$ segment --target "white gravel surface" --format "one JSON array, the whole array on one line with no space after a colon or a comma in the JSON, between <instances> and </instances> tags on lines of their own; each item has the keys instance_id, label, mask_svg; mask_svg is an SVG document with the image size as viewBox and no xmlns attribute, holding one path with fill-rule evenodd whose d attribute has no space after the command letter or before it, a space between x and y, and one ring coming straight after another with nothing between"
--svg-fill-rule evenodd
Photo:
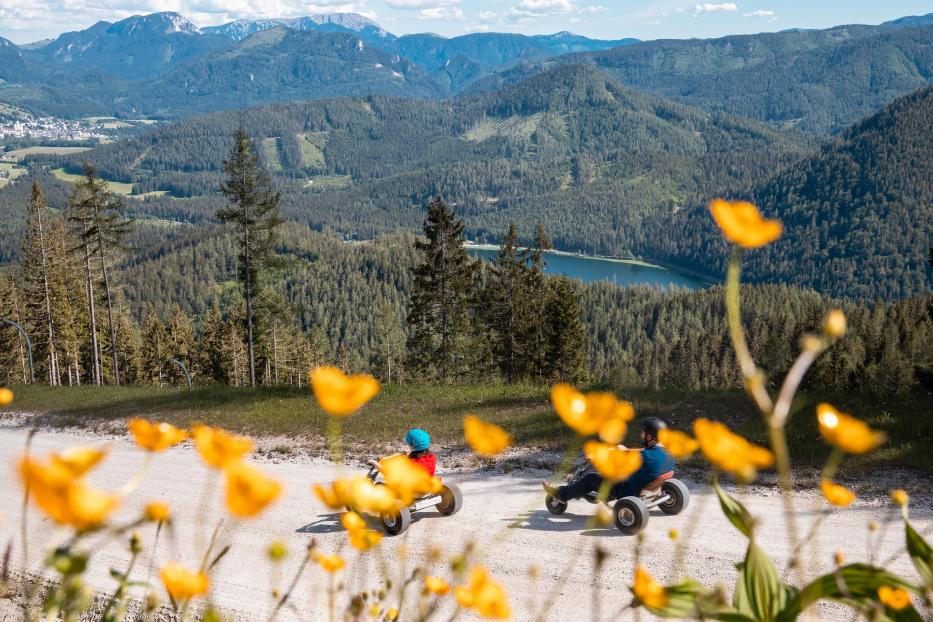
<instances>
[{"instance_id":1,"label":"white gravel surface","mask_svg":"<svg viewBox=\"0 0 933 622\"><path fill-rule=\"evenodd\" d=\"M615 613L628 602L637 542L612 528L585 528L594 506L577 501L563 517L553 517L544 509L540 481L547 473L532 471L507 474L456 472L445 477L461 486L466 501L463 511L446 519L433 512L420 513L405 537L385 538L381 550L392 566L427 564L431 573L450 578L449 557L473 541L485 552L484 561L493 576L506 585L516 620L534 620L549 594L560 591L546 620L595 620L594 593L599 595L601 619L633 619L633 612ZM361 562L348 546L338 516L320 505L310 492L310 484L352 472L321 459L298 458L279 462L261 461L263 470L286 483L284 497L257 520L226 524L223 541L233 546L221 563L212 585L215 602L242 620L265 620L270 609L272 583L284 584L294 573L306 544L315 537L324 551L341 551L351 562L343 578L350 590L375 587L377 563L374 553L365 553ZM213 475L203 465L192 447L185 445L157 455L143 485L123 502L117 521L130 521L150 499L170 502L175 520L172 537L164 539L156 555L155 567L172 558L196 567L209 532L224 514L219 486L204 504L202 490ZM747 541L722 516L713 494L688 482L694 494L687 512L674 518L653 511L641 552L642 563L661 581L678 578L675 549L667 535L672 528L690 537L685 559L687 573L710 587L721 583L731 590ZM808 577L832 569L834 552L842 549L850 562L897 556L890 569L916 581L917 576L903 549L903 530L899 516L879 500L872 502L857 501L851 508L828 515L817 539L807 548ZM43 431L34 438L34 452L40 455L72 445L108 442L112 452L91 476L96 485L116 490L138 471L143 457L129 442ZM27 433L20 428L0 428L0 546L18 540L22 491L14 470L15 459L21 454ZM789 553L780 496L766 487L739 496L759 521L758 542L782 567ZM325 577L312 567L295 593L296 612L286 612L280 619L326 620ZM127 558L124 545L93 538L94 558L88 576L94 587L104 590L113 588L109 567L123 568ZM28 532L31 570L40 569L39 557L66 535L32 509ZM812 493L797 493L795 503L804 532L819 514L820 499ZM285 540L292 553L279 571L272 571L264 552L273 539ZM933 528L933 512L928 508L912 508L912 519L917 529L928 532ZM823 606L811 610L811 619L851 619L841 607ZM602 581L595 587L593 576L594 547L608 552ZM869 552L866 527L872 519L882 525L880 544ZM575 558L569 577L558 589L562 570ZM445 559L431 561L431 551L440 548L448 552ZM155 529L147 525L140 530L148 545ZM22 567L21 547L14 547L13 564ZM144 562L134 578L145 580L147 568ZM417 586L412 586L407 602L417 601ZM891 482L908 489L911 482Z\"/></svg>"}]
</instances>

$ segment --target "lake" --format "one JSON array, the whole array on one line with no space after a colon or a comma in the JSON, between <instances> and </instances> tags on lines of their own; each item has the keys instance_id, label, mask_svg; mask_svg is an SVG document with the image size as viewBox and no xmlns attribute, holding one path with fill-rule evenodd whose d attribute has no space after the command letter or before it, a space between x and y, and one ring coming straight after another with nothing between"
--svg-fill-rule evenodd
<instances>
[{"instance_id":1,"label":"lake","mask_svg":"<svg viewBox=\"0 0 933 622\"><path fill-rule=\"evenodd\" d=\"M664 287L675 286L690 289L699 289L710 286L709 282L671 269L639 262L562 253L547 252L545 272L549 274L560 274L586 282L608 281L622 286L643 285ZM499 251L494 245L472 245L467 248L470 255L491 261L495 259Z\"/></svg>"}]
</instances>

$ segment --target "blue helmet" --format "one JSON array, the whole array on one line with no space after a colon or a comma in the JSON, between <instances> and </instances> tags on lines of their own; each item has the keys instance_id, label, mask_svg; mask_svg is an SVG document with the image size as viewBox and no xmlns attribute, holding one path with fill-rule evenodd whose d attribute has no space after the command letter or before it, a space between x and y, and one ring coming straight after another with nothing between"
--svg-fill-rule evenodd
<instances>
[{"instance_id":1,"label":"blue helmet","mask_svg":"<svg viewBox=\"0 0 933 622\"><path fill-rule=\"evenodd\" d=\"M430 445L430 436L426 431L416 428L408 431L405 436L405 443L411 447L413 451L421 451L427 449Z\"/></svg>"}]
</instances>

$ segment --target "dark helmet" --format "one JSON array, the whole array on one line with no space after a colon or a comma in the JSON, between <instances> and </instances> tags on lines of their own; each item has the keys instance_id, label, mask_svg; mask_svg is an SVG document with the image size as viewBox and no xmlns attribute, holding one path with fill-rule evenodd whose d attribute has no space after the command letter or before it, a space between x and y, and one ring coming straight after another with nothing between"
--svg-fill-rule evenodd
<instances>
[{"instance_id":1,"label":"dark helmet","mask_svg":"<svg viewBox=\"0 0 933 622\"><path fill-rule=\"evenodd\" d=\"M649 438L658 439L660 430L667 428L667 424L661 419L656 417L647 417L642 424L642 430L646 433Z\"/></svg>"}]
</instances>

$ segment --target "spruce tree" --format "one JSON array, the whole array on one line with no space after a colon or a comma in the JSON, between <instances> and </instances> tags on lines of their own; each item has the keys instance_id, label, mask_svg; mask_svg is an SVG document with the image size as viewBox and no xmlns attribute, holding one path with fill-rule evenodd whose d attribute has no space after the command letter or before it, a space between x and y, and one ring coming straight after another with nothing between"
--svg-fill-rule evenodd
<instances>
[{"instance_id":1,"label":"spruce tree","mask_svg":"<svg viewBox=\"0 0 933 622\"><path fill-rule=\"evenodd\" d=\"M536 323L540 314L533 318L529 302L531 271L529 267L530 250L519 248L516 227L511 223L507 233L501 240L498 255L492 267L486 290L485 312L491 336L491 347L500 372L508 383L512 383L526 375L528 370L527 359L531 354L527 338L531 332L530 325Z\"/></svg>"},{"instance_id":2,"label":"spruce tree","mask_svg":"<svg viewBox=\"0 0 933 622\"><path fill-rule=\"evenodd\" d=\"M545 371L547 379L551 382L579 382L585 376L586 340L584 326L581 320L579 297L573 282L566 277L557 276L550 279L549 293L545 309L547 354Z\"/></svg>"},{"instance_id":3,"label":"spruce tree","mask_svg":"<svg viewBox=\"0 0 933 622\"><path fill-rule=\"evenodd\" d=\"M201 336L198 351L199 355L196 368L198 374L211 382L228 383L231 375L230 370L231 364L229 352L225 339L226 323L217 305L212 305L208 311L201 326Z\"/></svg>"},{"instance_id":4,"label":"spruce tree","mask_svg":"<svg viewBox=\"0 0 933 622\"><path fill-rule=\"evenodd\" d=\"M416 267L409 308L408 320L411 330L409 353L412 367L425 376L447 381L464 376L471 371L471 348L476 348L474 328L476 297L476 267L464 248L463 224L440 197L436 197L429 205L423 228L425 239L415 240L415 246L423 255L422 263Z\"/></svg>"},{"instance_id":5,"label":"spruce tree","mask_svg":"<svg viewBox=\"0 0 933 622\"><path fill-rule=\"evenodd\" d=\"M391 384L394 378L397 383L402 379L402 371L400 363L404 355L405 343L405 334L402 325L402 319L397 309L390 301L386 300L380 306L376 314L374 322L375 337L377 342L375 366L381 379L387 384Z\"/></svg>"},{"instance_id":6,"label":"spruce tree","mask_svg":"<svg viewBox=\"0 0 933 622\"><path fill-rule=\"evenodd\" d=\"M282 221L278 212L280 194L272 190L270 179L260 164L253 142L242 128L237 128L229 157L224 163L226 178L220 189L230 205L217 211L217 217L225 223L231 223L236 227L239 249L238 266L238 276L241 282L246 309L245 319L247 348L248 380L250 386L256 386L254 330L254 301L258 288L257 280L259 271L272 259L275 229Z\"/></svg>"}]
</instances>

